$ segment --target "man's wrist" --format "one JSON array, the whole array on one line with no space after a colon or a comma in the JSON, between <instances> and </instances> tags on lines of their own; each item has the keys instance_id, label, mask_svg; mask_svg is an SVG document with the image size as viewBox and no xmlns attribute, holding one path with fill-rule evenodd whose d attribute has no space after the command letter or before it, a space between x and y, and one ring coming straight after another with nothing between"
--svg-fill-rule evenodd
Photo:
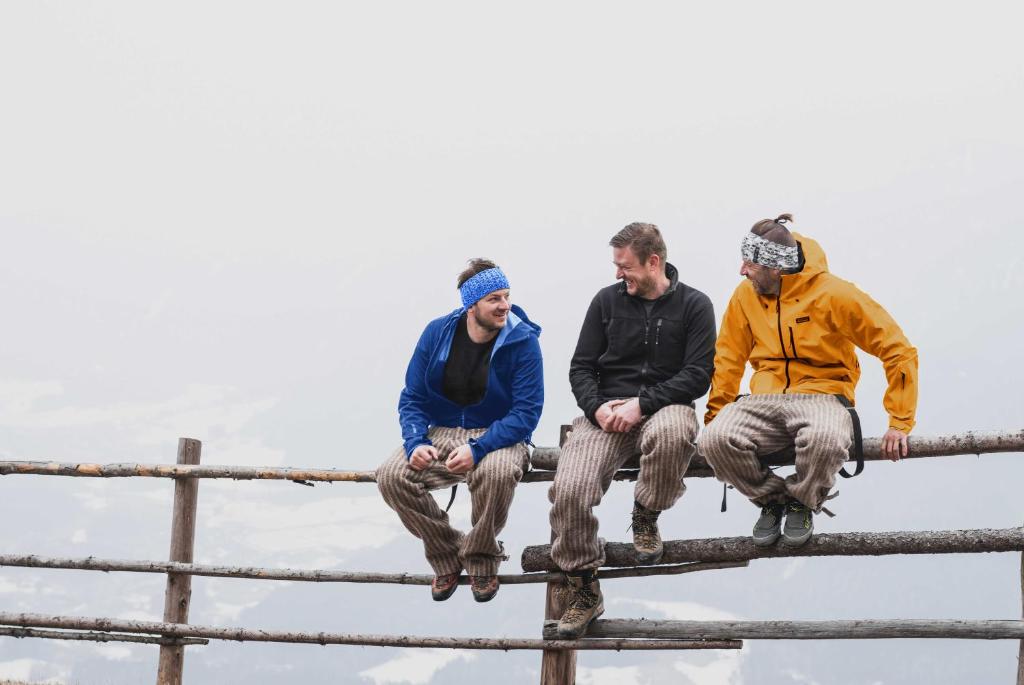
<instances>
[{"instance_id":1,"label":"man's wrist","mask_svg":"<svg viewBox=\"0 0 1024 685\"><path fill-rule=\"evenodd\" d=\"M474 463L478 463L486 456L487 452L479 443L476 438L470 438L468 442Z\"/></svg>"}]
</instances>

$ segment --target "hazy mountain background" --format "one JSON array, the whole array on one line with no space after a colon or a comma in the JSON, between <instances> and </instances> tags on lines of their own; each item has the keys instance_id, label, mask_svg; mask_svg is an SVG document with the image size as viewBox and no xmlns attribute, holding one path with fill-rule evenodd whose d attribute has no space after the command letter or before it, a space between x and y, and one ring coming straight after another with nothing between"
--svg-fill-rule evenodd
<instances>
[{"instance_id":1,"label":"hazy mountain background","mask_svg":"<svg viewBox=\"0 0 1024 685\"><path fill-rule=\"evenodd\" d=\"M468 257L491 256L509 273L516 300L543 329L548 403L535 442L554 445L560 425L576 415L566 367L592 293L614 279L608 237L634 219L659 223L684 281L708 293L720 315L738 278L739 240L754 221L786 211L827 250L832 271L856 282L888 308L920 351L922 392L916 434L1021 428L1024 267L1020 191L1024 177L1024 76L1018 3L703 4L520 3L499 8L473 3L250 3L12 2L0 6L0 331L0 459L172 462L180 435L202 439L204 463L373 468L399 444L395 407L409 353L426 321L457 306L454 278ZM684 618L1020 618L1019 555L757 561L746 569L605 584L609 616ZM199 563L427 572L420 548L369 485L201 482L196 550ZM579 683L836 684L1009 682L1016 669L1016 642L917 641L749 642L742 652L582 654ZM506 587L490 605L476 605L464 590L437 606L422 587L319 585L195 578L192 622L294 630L502 636L539 636L543 587ZM13 476L0 479L4 553L166 559L172 482L141 479L101 480ZM838 518L818 520L821 532L1021 526L1020 454L869 465L862 477L839 485ZM540 655L213 643L187 651L187 683L536 683ZM0 604L6 611L159 619L164 577L2 568ZM87 685L150 682L155 675L156 647L0 639L0 677ZM695 478L685 498L661 520L667 538L747 534L757 511L737 497L719 514L720 484ZM523 546L548 541L546 487L523 485L504 535L514 573ZM867 436L884 431L882 367L867 357L857 399ZM615 483L599 511L605 538L626 540L631 486ZM467 524L468 497L462 491L452 511Z\"/></svg>"}]
</instances>

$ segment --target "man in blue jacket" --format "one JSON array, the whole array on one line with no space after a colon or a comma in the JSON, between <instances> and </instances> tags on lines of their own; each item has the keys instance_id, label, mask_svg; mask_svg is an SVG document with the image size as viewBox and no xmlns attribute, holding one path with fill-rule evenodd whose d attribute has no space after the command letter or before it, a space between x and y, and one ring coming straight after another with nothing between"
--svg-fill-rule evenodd
<instances>
[{"instance_id":1,"label":"man in blue jacket","mask_svg":"<svg viewBox=\"0 0 1024 685\"><path fill-rule=\"evenodd\" d=\"M421 336L408 367L398 409L404 443L377 471L377 484L385 501L396 511L406 528L423 541L427 559L436 574L431 587L433 600L444 601L456 590L462 570L466 569L475 601L488 602L498 590L497 568L504 555L502 545L495 537L503 529L516 487L528 465L527 443L539 420L543 404L543 369L538 337L541 329L518 306L510 305L508 280L500 268L487 259L473 259L457 280L463 306L429 323ZM466 481L471 495L473 528L466 534L453 528L429 491L447 487Z\"/></svg>"}]
</instances>

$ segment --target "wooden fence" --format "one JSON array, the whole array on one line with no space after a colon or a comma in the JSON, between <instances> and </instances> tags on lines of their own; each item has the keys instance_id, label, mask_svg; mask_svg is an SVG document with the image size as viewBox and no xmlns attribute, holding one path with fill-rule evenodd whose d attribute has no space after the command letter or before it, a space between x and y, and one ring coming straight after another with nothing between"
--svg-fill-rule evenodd
<instances>
[{"instance_id":1,"label":"wooden fence","mask_svg":"<svg viewBox=\"0 0 1024 685\"><path fill-rule=\"evenodd\" d=\"M543 638L493 638L287 632L259 629L201 626L188 623L192 576L298 581L430 585L431 576L420 574L194 565L193 556L199 480L205 478L244 480L285 480L310 485L316 482L375 482L373 471L200 465L201 445L198 440L181 438L176 465L71 463L18 461L0 462L0 475L42 475L80 477L152 477L175 479L169 561L45 557L13 554L0 555L0 566L167 574L163 622L0 612L0 636L108 642L121 641L160 645L157 684L181 684L185 648L219 640L425 648L543 650L541 683L555 685L574 683L576 650L651 650L740 649L742 639L869 639L920 638L1021 640L1017 684L1024 685L1024 621L903 620L843 621L659 621L623 619L596 621L582 640L554 640L553 620L561 614L564 579L550 560L548 544L525 548L522 559L524 573L500 575L502 584L547 583ZM831 556L1024 552L1024 528L951 531L819 534L802 548L754 547L748 537L665 541L665 554L657 566L636 566L631 544L608 543L602 579L681 574L742 566L756 559L789 556ZM1011 433L961 434L936 437L911 437L911 458L1024 451L1024 432ZM559 448L536 448L523 482L550 482L557 467ZM880 460L880 440L872 437L864 441L865 460ZM686 476L705 477L713 475L705 462L696 457ZM766 460L771 465L793 464L793 454L779 453ZM617 481L636 479L635 464L628 464L616 476ZM1021 569L1022 612L1024 616L1024 554Z\"/></svg>"}]
</instances>

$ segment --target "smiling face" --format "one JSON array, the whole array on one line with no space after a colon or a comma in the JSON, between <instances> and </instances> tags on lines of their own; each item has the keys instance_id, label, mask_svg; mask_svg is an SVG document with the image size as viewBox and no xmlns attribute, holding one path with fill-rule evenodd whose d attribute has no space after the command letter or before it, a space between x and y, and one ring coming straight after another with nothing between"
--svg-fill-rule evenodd
<instances>
[{"instance_id":1,"label":"smiling face","mask_svg":"<svg viewBox=\"0 0 1024 685\"><path fill-rule=\"evenodd\" d=\"M511 305L509 289L499 289L490 293L479 300L467 310L469 314L480 328L488 332L498 332L506 325Z\"/></svg>"},{"instance_id":2,"label":"smiling face","mask_svg":"<svg viewBox=\"0 0 1024 685\"><path fill-rule=\"evenodd\" d=\"M745 276L752 284L758 294L765 296L778 296L781 290L781 270L770 268L744 260L741 264L740 275Z\"/></svg>"},{"instance_id":3,"label":"smiling face","mask_svg":"<svg viewBox=\"0 0 1024 685\"><path fill-rule=\"evenodd\" d=\"M616 278L624 282L628 294L642 298L653 299L657 294L659 281L662 274L660 259L656 254L650 255L646 263L640 261L630 246L624 247L613 247L613 263L616 268Z\"/></svg>"}]
</instances>

